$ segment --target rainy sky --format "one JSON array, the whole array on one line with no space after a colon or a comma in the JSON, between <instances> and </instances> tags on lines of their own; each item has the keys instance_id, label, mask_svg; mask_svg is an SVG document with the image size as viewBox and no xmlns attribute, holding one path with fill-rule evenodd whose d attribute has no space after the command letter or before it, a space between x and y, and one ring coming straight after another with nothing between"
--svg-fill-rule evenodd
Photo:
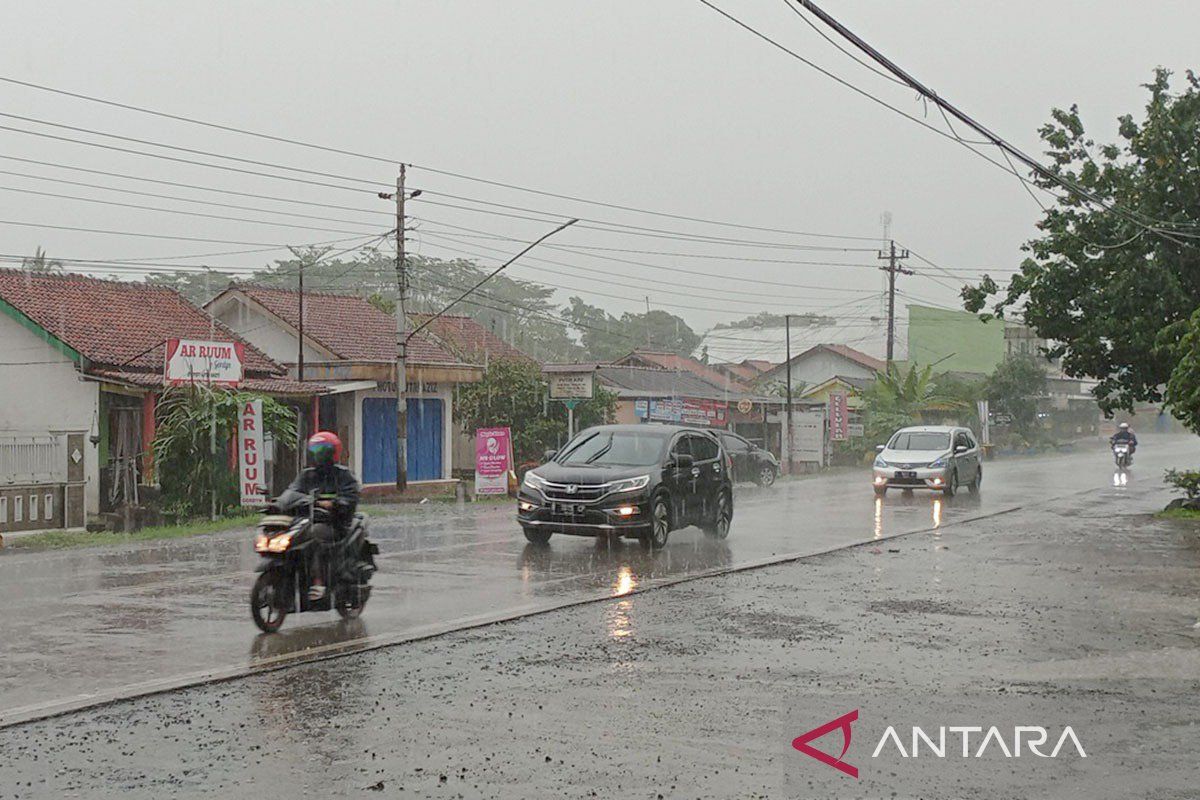
<instances>
[{"instance_id":1,"label":"rainy sky","mask_svg":"<svg viewBox=\"0 0 1200 800\"><path fill-rule=\"evenodd\" d=\"M540 256L560 263L524 261L511 274L553 285L617 312L655 306L681 315L697 329L764 310L878 309L874 241L783 235L658 218L535 195L429 172L424 166L570 195L690 216L805 232L880 237L882 211L892 212L892 236L963 279L982 266L1012 269L1039 213L1036 205L1014 177L787 56L693 0L583 2L579 0L424 0L405 2L102 3L50 2L8 4L0 75L142 106L413 163L409 183L443 205L414 201L414 252L494 263L565 215L670 230L680 239L572 229ZM389 228L391 205L374 195L395 179L395 166L229 134L0 83L0 109L10 114L338 175L353 192L199 167L0 130L0 154L60 165L46 166L0 159L0 169L42 177L0 176L0 219L199 238L213 242L155 239L0 224L1 254L20 256L42 245L53 257L151 259L363 236ZM1200 6L1183 2L877 2L826 0L826 9L938 92L1029 152L1040 152L1036 132L1051 106L1077 102L1097 138L1111 138L1116 115L1140 109L1153 66L1193 67ZM837 51L780 0L713 0L717 5L871 94L945 130L937 111ZM328 217L339 224L275 215L291 228L111 206L111 200L265 220L265 215L112 193L109 186ZM912 262L922 273L901 283L909 297L953 304L953 277ZM780 289L734 302L714 301L736 276L827 288ZM227 267L258 267L277 252L181 260ZM6 117L0 124L112 144L116 141ZM63 165L202 186L186 189L61 169ZM755 240L755 246L693 241L699 235ZM13 192L13 188L104 200L99 203ZM337 211L262 198L280 198L345 206Z\"/></svg>"}]
</instances>

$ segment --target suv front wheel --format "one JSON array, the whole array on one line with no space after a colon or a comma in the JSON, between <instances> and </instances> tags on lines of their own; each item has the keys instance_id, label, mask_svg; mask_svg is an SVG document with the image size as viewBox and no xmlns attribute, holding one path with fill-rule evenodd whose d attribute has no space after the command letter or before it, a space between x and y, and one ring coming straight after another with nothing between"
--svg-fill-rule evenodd
<instances>
[{"instance_id":1,"label":"suv front wheel","mask_svg":"<svg viewBox=\"0 0 1200 800\"><path fill-rule=\"evenodd\" d=\"M649 531L641 534L639 538L643 546L651 550L657 550L666 546L670 530L670 512L667 497L660 494L653 500L651 508L651 523Z\"/></svg>"}]
</instances>

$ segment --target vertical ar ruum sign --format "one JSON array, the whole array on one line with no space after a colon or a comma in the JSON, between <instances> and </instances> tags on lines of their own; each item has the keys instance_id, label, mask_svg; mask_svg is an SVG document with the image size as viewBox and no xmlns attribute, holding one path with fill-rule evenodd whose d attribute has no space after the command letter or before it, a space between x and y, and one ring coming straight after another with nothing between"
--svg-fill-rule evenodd
<instances>
[{"instance_id":1,"label":"vertical ar ruum sign","mask_svg":"<svg viewBox=\"0 0 1200 800\"><path fill-rule=\"evenodd\" d=\"M177 339L167 339L165 352L164 379L169 384L198 383L226 386L237 386L243 379L244 371L245 349L243 343Z\"/></svg>"},{"instance_id":2,"label":"vertical ar ruum sign","mask_svg":"<svg viewBox=\"0 0 1200 800\"><path fill-rule=\"evenodd\" d=\"M843 392L831 392L828 401L828 414L830 439L834 441L844 441L848 439L848 411L847 394Z\"/></svg>"},{"instance_id":3,"label":"vertical ar ruum sign","mask_svg":"<svg viewBox=\"0 0 1200 800\"><path fill-rule=\"evenodd\" d=\"M263 506L267 504L267 493L265 471L262 400L248 400L240 403L238 432L239 468L239 483L242 506Z\"/></svg>"}]
</instances>

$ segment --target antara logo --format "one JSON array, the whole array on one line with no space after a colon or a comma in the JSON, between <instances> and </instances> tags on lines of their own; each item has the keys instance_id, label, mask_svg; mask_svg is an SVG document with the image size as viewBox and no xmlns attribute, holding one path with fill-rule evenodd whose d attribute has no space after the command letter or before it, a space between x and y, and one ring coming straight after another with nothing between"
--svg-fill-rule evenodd
<instances>
[{"instance_id":1,"label":"antara logo","mask_svg":"<svg viewBox=\"0 0 1200 800\"><path fill-rule=\"evenodd\" d=\"M1007 738L998 726L938 726L935 737L919 726L911 726L911 746L907 749L895 726L888 725L870 757L879 758L890 745L902 758L919 758L924 750L926 757L946 758L948 753L966 758L979 758L990 752L1008 758L1021 757L1023 747L1032 755L1043 758L1057 758L1068 744L1081 759L1088 755L1071 726L1065 726L1049 753L1043 751L1050 741L1051 731L1041 726L1015 726ZM856 709L796 737L792 742L793 748L854 778L858 778L859 769L844 760L852 740L852 723L858 720L859 713ZM842 748L837 758L809 744L836 730L842 733ZM957 736L959 747L948 747L947 738L952 742Z\"/></svg>"}]
</instances>

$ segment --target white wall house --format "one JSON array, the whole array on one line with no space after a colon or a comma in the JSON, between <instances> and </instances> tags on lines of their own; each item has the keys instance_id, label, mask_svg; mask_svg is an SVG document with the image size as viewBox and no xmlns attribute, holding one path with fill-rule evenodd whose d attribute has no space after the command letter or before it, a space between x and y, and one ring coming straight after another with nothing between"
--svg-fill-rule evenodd
<instances>
[{"instance_id":1,"label":"white wall house","mask_svg":"<svg viewBox=\"0 0 1200 800\"><path fill-rule=\"evenodd\" d=\"M215 318L289 367L295 377L320 382L328 391L321 399L317 426L336 432L343 441L346 461L366 487L387 487L395 484L396 454L395 328L393 318L357 296L307 292L304 299L304 374L299 367L300 299L297 291L253 286L234 286L225 291L206 305ZM453 388L458 383L478 381L482 376L482 367L466 363L446 350L435 336L425 332L409 342L407 363L408 479L411 484L452 479L454 440Z\"/></svg>"},{"instance_id":2,"label":"white wall house","mask_svg":"<svg viewBox=\"0 0 1200 800\"><path fill-rule=\"evenodd\" d=\"M793 390L798 391L813 387L837 376L856 379L873 380L877 373L885 369L885 362L845 345L833 344L819 344L793 357L791 364L791 378ZM779 384L786 385L787 364L781 364L761 376L759 385Z\"/></svg>"}]
</instances>

